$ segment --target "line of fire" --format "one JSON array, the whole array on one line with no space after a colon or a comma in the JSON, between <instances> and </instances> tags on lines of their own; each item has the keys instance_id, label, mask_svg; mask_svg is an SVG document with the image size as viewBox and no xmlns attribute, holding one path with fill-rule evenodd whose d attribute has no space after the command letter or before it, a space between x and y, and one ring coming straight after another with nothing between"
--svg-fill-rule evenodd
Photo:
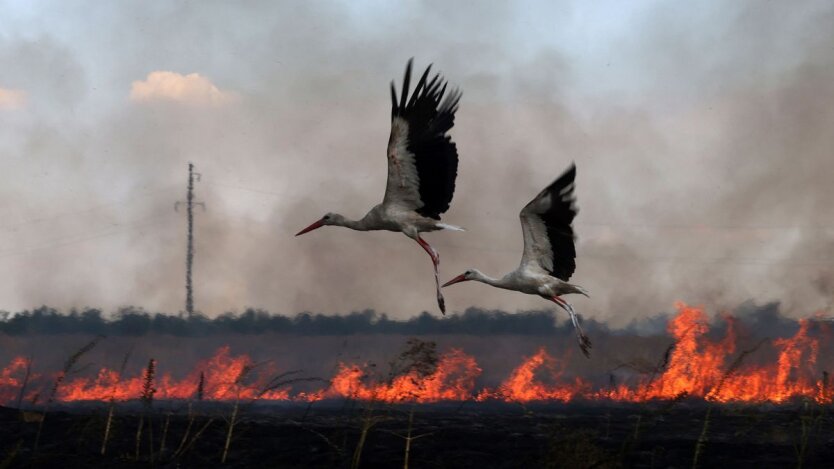
<instances>
[{"instance_id":1,"label":"line of fire","mask_svg":"<svg viewBox=\"0 0 834 469\"><path fill-rule=\"evenodd\" d=\"M827 370L833 365L834 354L825 348L832 331L830 322L812 318L800 320L798 332L789 337L763 339L747 350L739 348L735 318L728 316L721 318L725 325L723 337L712 338L706 312L701 308L678 303L677 313L668 325L670 345L654 366L622 366L610 373L606 382L586 376L566 373L565 366L571 355L555 356L542 345L535 354L521 358L512 372L497 386L479 386L478 381L483 371L476 359L461 348L451 348L440 352L435 364L427 371L411 367L392 372L368 363L339 361L332 377L304 379L300 385L291 380L275 385L271 378L292 372L280 369L280 357L266 364L256 363L248 354L238 354L229 346L222 346L210 357L195 363L191 371L182 376L175 376L165 370L165 362L157 363L153 385L156 399L224 401L240 400L312 402L331 399L355 399L369 401L431 403L448 401L561 402L585 401L638 402L689 399L723 403L787 403L803 400L826 404L834 403L834 394ZM61 370L36 370L25 356L17 356L0 370L0 404L35 404L46 396L58 378L62 381L53 398L59 402L138 400L147 384L147 371L132 375L108 367L64 377Z\"/></svg>"}]
</instances>

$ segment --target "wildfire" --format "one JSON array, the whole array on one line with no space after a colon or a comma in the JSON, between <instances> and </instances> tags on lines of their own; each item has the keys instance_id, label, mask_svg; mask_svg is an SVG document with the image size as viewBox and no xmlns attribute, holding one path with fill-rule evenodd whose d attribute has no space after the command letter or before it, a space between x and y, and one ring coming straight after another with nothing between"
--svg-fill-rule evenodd
<instances>
[{"instance_id":1,"label":"wildfire","mask_svg":"<svg viewBox=\"0 0 834 469\"><path fill-rule=\"evenodd\" d=\"M765 365L744 363L756 350L738 351L736 321L726 317L726 334L719 340L710 340L708 321L703 309L678 303L678 313L667 328L675 343L664 362L652 373L644 373L618 384L595 386L587 378L565 375L566 358L552 357L543 347L527 358L497 387L477 389L477 381L482 371L475 358L456 348L441 356L432 371L421 374L415 370L392 376L376 376L372 366L340 363L336 374L325 387L313 391L293 392L292 383L273 379L279 373L274 365L254 363L248 355L234 355L228 346L220 347L212 357L197 364L189 374L178 379L165 372L155 377L156 399L228 401L236 399L278 401L311 401L339 398L393 402L483 401L496 400L509 402L599 400L634 402L675 399L684 396L719 402L765 402L780 403L797 398L813 399L821 403L834 403L834 395L825 373L821 376L816 368L820 345L813 333L813 321L802 320L794 337L770 340L768 346L778 359ZM92 377L73 377L62 381L55 398L62 402L85 401L124 401L138 399L142 392L143 375L125 376L109 368L102 368ZM0 371L0 403L12 403L26 391L25 400L32 401L57 375L31 373L31 362L18 356Z\"/></svg>"},{"instance_id":2,"label":"wildfire","mask_svg":"<svg viewBox=\"0 0 834 469\"><path fill-rule=\"evenodd\" d=\"M10 402L14 400L23 386L24 376L29 365L28 359L21 357L15 357L5 369L0 370L0 402Z\"/></svg>"},{"instance_id":3,"label":"wildfire","mask_svg":"<svg viewBox=\"0 0 834 469\"><path fill-rule=\"evenodd\" d=\"M475 381L482 371L473 358L454 348L448 353L441 357L435 371L427 376L419 376L416 372L394 377L390 381L366 384L363 380L366 376L366 371L358 367L341 364L338 374L333 378L331 390L326 397L345 397L366 400L379 400L391 402L406 401L423 402L452 401L461 401L470 399L475 385Z\"/></svg>"},{"instance_id":4,"label":"wildfire","mask_svg":"<svg viewBox=\"0 0 834 469\"><path fill-rule=\"evenodd\" d=\"M800 328L792 338L772 340L772 346L780 351L776 365L740 367L742 356L732 357L736 350L735 320L725 317L728 326L726 336L719 342L711 342L705 337L709 330L704 310L677 303L679 313L669 325L669 331L677 341L664 371L654 379L645 380L635 387L621 386L612 393L615 399L637 402L655 399L672 399L684 395L722 402L738 401L743 402L769 402L780 403L796 397L812 398L820 402L831 402L834 393L826 389L826 383L813 369L819 349L818 339L808 337L810 322L804 319L800 323Z\"/></svg>"},{"instance_id":5,"label":"wildfire","mask_svg":"<svg viewBox=\"0 0 834 469\"><path fill-rule=\"evenodd\" d=\"M578 377L574 378L573 383L563 384L558 384L563 377L562 363L549 355L542 346L536 354L526 360L512 372L511 376L495 391L487 389L482 391L477 395L476 400L481 401L496 399L517 402L542 401L553 400L566 402L580 396L586 391L590 390L590 385ZM554 384L548 385L536 379L536 372L542 369L546 371L550 379Z\"/></svg>"}]
</instances>

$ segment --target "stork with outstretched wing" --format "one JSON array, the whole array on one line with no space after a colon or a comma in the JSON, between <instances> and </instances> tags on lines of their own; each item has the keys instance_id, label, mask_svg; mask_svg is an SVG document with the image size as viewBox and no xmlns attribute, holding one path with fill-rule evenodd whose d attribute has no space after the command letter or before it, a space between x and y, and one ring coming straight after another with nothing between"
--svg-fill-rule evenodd
<instances>
[{"instance_id":1,"label":"stork with outstretched wing","mask_svg":"<svg viewBox=\"0 0 834 469\"><path fill-rule=\"evenodd\" d=\"M459 90L455 89L446 94L447 82L437 73L429 80L430 64L409 96L412 60L408 60L402 90L399 100L393 82L391 86L392 109L391 130L386 153L388 166L387 186L382 203L372 208L361 220L350 220L339 214L329 213L295 235L298 236L323 226L341 226L360 231L380 230L401 232L418 243L431 257L434 268L437 300L440 309L445 315L445 302L440 288L438 275L439 255L419 234L445 229L461 231L460 227L440 223L440 215L448 210L454 193L458 162L456 145L447 134L454 124L454 117L461 95Z\"/></svg>"},{"instance_id":2,"label":"stork with outstretched wing","mask_svg":"<svg viewBox=\"0 0 834 469\"><path fill-rule=\"evenodd\" d=\"M555 303L567 311L575 328L582 352L588 357L591 343L582 330L576 313L573 307L560 296L573 293L588 295L583 288L568 282L576 267L575 259L576 255L574 235L572 224L577 212L574 195L575 165L572 164L562 175L540 193L521 210L520 215L524 241L524 250L519 267L501 278L492 278L475 269L471 269L447 282L444 287L460 282L472 280L488 284L496 287L540 296Z\"/></svg>"}]
</instances>

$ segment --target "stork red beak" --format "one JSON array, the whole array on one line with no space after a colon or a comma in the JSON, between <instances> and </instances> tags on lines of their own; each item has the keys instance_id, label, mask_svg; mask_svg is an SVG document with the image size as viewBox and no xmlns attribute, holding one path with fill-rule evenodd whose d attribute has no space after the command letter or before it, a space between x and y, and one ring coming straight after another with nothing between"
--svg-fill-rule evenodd
<instances>
[{"instance_id":1,"label":"stork red beak","mask_svg":"<svg viewBox=\"0 0 834 469\"><path fill-rule=\"evenodd\" d=\"M469 280L465 278L465 274L461 274L442 285L442 287L445 287L461 282Z\"/></svg>"},{"instance_id":2,"label":"stork red beak","mask_svg":"<svg viewBox=\"0 0 834 469\"><path fill-rule=\"evenodd\" d=\"M295 236L299 236L324 226L324 224L323 220L318 220L306 228L297 233Z\"/></svg>"}]
</instances>

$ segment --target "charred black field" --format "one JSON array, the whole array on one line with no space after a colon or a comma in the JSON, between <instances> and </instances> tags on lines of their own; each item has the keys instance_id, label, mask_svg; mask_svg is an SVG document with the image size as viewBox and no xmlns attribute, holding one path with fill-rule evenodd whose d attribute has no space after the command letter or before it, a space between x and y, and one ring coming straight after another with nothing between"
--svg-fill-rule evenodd
<instances>
[{"instance_id":1,"label":"charred black field","mask_svg":"<svg viewBox=\"0 0 834 469\"><path fill-rule=\"evenodd\" d=\"M394 406L358 401L325 401L312 404L259 404L241 411L228 450L225 467L403 467L408 457L408 467L643 467L717 467L730 464L734 467L830 467L834 457L834 408L807 403L794 403L778 406L715 405L687 401L603 405L592 403L510 405L501 403L451 403ZM112 420L107 451L101 455L102 438L107 420L107 408L99 404L79 403L49 411L43 420L35 413L0 407L0 439L3 443L1 467L215 467L220 463L227 442L229 421L234 406L214 403L192 408L190 417L183 404L165 403L150 413L142 412L140 403L125 403ZM141 419L143 430L138 448L135 435ZM42 430L37 450L33 447L40 425Z\"/></svg>"}]
</instances>

